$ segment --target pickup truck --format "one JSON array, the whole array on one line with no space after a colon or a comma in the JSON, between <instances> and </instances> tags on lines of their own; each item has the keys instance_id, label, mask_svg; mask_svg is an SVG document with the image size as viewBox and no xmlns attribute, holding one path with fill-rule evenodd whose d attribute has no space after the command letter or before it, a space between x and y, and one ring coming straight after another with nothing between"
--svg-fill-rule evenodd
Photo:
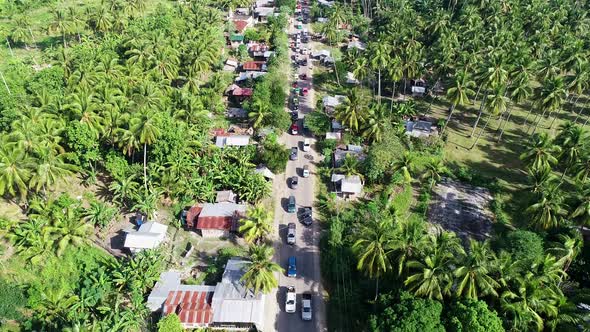
<instances>
[{"instance_id":1,"label":"pickup truck","mask_svg":"<svg viewBox=\"0 0 590 332\"><path fill-rule=\"evenodd\" d=\"M296 292L294 286L289 286L287 290L285 307L285 311L288 313L295 313L296 311Z\"/></svg>"},{"instance_id":2,"label":"pickup truck","mask_svg":"<svg viewBox=\"0 0 590 332\"><path fill-rule=\"evenodd\" d=\"M303 321L308 321L312 320L312 298L311 294L307 293L303 293L305 294L302 294L302 309L301 313Z\"/></svg>"}]
</instances>

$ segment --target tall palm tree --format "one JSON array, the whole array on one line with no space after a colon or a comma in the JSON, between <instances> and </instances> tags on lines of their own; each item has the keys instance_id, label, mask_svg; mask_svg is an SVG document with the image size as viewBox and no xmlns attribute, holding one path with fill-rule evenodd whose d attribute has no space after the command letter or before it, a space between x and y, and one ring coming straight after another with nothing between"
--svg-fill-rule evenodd
<instances>
[{"instance_id":1,"label":"tall palm tree","mask_svg":"<svg viewBox=\"0 0 590 332\"><path fill-rule=\"evenodd\" d=\"M467 298L476 300L481 296L491 295L497 298L498 294L496 289L500 288L500 284L491 276L495 256L488 241L481 242L471 239L468 256L459 263L459 267L453 272L458 281L455 289L456 296L463 296Z\"/></svg>"},{"instance_id":2,"label":"tall palm tree","mask_svg":"<svg viewBox=\"0 0 590 332\"><path fill-rule=\"evenodd\" d=\"M31 28L32 24L29 16L25 15L20 15L15 17L13 23L13 27L10 35L10 39L16 43L24 43L25 46L33 41L33 37Z\"/></svg>"},{"instance_id":3,"label":"tall palm tree","mask_svg":"<svg viewBox=\"0 0 590 332\"><path fill-rule=\"evenodd\" d=\"M268 235L272 230L272 215L263 205L257 205L256 206L249 208L247 214L247 218L241 219L240 224L239 231L244 234L246 241L250 243L260 244Z\"/></svg>"},{"instance_id":4,"label":"tall palm tree","mask_svg":"<svg viewBox=\"0 0 590 332\"><path fill-rule=\"evenodd\" d=\"M249 108L248 116L252 122L253 128L257 129L264 125L264 121L272 114L271 108L268 101L264 100L265 99L255 97L252 101Z\"/></svg>"},{"instance_id":5,"label":"tall palm tree","mask_svg":"<svg viewBox=\"0 0 590 332\"><path fill-rule=\"evenodd\" d=\"M362 120L365 115L367 109L366 98L362 91L356 88L353 88L348 91L347 96L345 101L342 105L338 107L335 113L335 118L340 121L346 126L352 130L356 132L362 124Z\"/></svg>"},{"instance_id":6,"label":"tall palm tree","mask_svg":"<svg viewBox=\"0 0 590 332\"><path fill-rule=\"evenodd\" d=\"M364 119L364 122L362 135L366 138L372 142L379 142L381 141L386 130L390 129L391 120L385 106L380 104L373 104L368 110Z\"/></svg>"},{"instance_id":7,"label":"tall palm tree","mask_svg":"<svg viewBox=\"0 0 590 332\"><path fill-rule=\"evenodd\" d=\"M18 192L20 199L24 200L27 194L28 187L27 183L31 175L31 170L34 165L33 160L27 155L22 147L16 144L10 144L6 142L5 137L1 137L2 144L0 144L0 195L7 193L15 197L17 192Z\"/></svg>"},{"instance_id":8,"label":"tall palm tree","mask_svg":"<svg viewBox=\"0 0 590 332\"><path fill-rule=\"evenodd\" d=\"M272 247L264 245L254 245L249 247L249 257L251 261L246 267L246 270L241 279L245 287L252 290L254 294L263 293L269 293L274 288L278 287L278 281L273 273L278 272L282 272L283 270L280 266L272 261L274 251Z\"/></svg>"},{"instance_id":9,"label":"tall palm tree","mask_svg":"<svg viewBox=\"0 0 590 332\"><path fill-rule=\"evenodd\" d=\"M369 54L370 62L372 69L377 71L378 75L378 100L381 104L381 73L387 66L390 61L389 56L390 51L389 46L384 37L385 36L379 36L376 41L369 44L367 50Z\"/></svg>"},{"instance_id":10,"label":"tall palm tree","mask_svg":"<svg viewBox=\"0 0 590 332\"><path fill-rule=\"evenodd\" d=\"M46 190L48 186L55 184L59 180L71 175L78 169L75 165L68 163L68 154L57 151L52 147L47 144L43 144L36 147L34 151L36 158L36 165L33 170L32 175L30 179L29 186L38 192L42 189Z\"/></svg>"},{"instance_id":11,"label":"tall palm tree","mask_svg":"<svg viewBox=\"0 0 590 332\"><path fill-rule=\"evenodd\" d=\"M538 229L546 230L560 226L561 222L567 211L564 208L563 195L557 186L556 187L548 188L538 197L538 201L534 203L524 211L531 216L531 224Z\"/></svg>"},{"instance_id":12,"label":"tall palm tree","mask_svg":"<svg viewBox=\"0 0 590 332\"><path fill-rule=\"evenodd\" d=\"M579 226L590 225L590 183L578 184L577 191L578 194L577 199L577 204L573 212L571 212L570 217L574 219Z\"/></svg>"},{"instance_id":13,"label":"tall palm tree","mask_svg":"<svg viewBox=\"0 0 590 332\"><path fill-rule=\"evenodd\" d=\"M371 278L376 279L376 293L375 298L377 298L379 289L379 278L392 269L390 256L392 252L391 243L393 239L393 220L389 218L385 218L381 220L373 220L365 225L357 241L353 244L352 248L358 257L358 262L357 266L358 270L363 271Z\"/></svg>"},{"instance_id":14,"label":"tall palm tree","mask_svg":"<svg viewBox=\"0 0 590 332\"><path fill-rule=\"evenodd\" d=\"M426 223L420 219L412 218L407 218L399 221L395 226L394 235L391 244L393 262L397 264L398 276L406 275L407 271L407 262L417 258L423 250L427 244L428 239L427 236Z\"/></svg>"},{"instance_id":15,"label":"tall palm tree","mask_svg":"<svg viewBox=\"0 0 590 332\"><path fill-rule=\"evenodd\" d=\"M450 293L453 280L449 265L451 262L451 256L447 253L435 253L427 255L421 259L409 261L407 265L411 272L404 284L418 296L423 296L432 299L442 300L444 295L449 295Z\"/></svg>"},{"instance_id":16,"label":"tall palm tree","mask_svg":"<svg viewBox=\"0 0 590 332\"><path fill-rule=\"evenodd\" d=\"M477 144L482 135L486 129L489 123L491 116L494 115L503 114L506 110L508 105L509 99L504 95L506 94L504 86L496 86L493 90L492 94L487 96L486 97L485 109L487 110L488 114L487 120L470 149L473 149ZM477 125L477 121L474 128L474 130Z\"/></svg>"},{"instance_id":17,"label":"tall palm tree","mask_svg":"<svg viewBox=\"0 0 590 332\"><path fill-rule=\"evenodd\" d=\"M130 124L130 129L138 139L138 141L144 145L144 189L148 190L147 189L147 146L153 144L156 140L160 134L160 129L156 126L155 119L155 112L151 111L152 110L143 109L136 116L131 119Z\"/></svg>"},{"instance_id":18,"label":"tall palm tree","mask_svg":"<svg viewBox=\"0 0 590 332\"><path fill-rule=\"evenodd\" d=\"M136 175L134 174L128 177L116 180L110 184L109 188L113 193L113 197L114 201L127 205L131 199L138 195L139 188L139 184L135 181Z\"/></svg>"},{"instance_id":19,"label":"tall palm tree","mask_svg":"<svg viewBox=\"0 0 590 332\"><path fill-rule=\"evenodd\" d=\"M72 30L72 26L70 21L67 16L66 12L63 9L55 8L52 12L53 17L48 29L50 33L51 32L56 32L61 35L64 48L67 48L66 39L66 35L70 34Z\"/></svg>"},{"instance_id":20,"label":"tall palm tree","mask_svg":"<svg viewBox=\"0 0 590 332\"><path fill-rule=\"evenodd\" d=\"M579 162L581 155L587 146L588 132L582 127L574 125L563 131L562 139L556 141L560 142L561 150L560 159L564 162L565 166L561 179L563 180L569 169Z\"/></svg>"},{"instance_id":21,"label":"tall palm tree","mask_svg":"<svg viewBox=\"0 0 590 332\"><path fill-rule=\"evenodd\" d=\"M447 169L441 159L431 158L425 166L425 170L421 177L423 179L429 181L430 185L431 191L435 184L441 181L443 174L447 173Z\"/></svg>"},{"instance_id":22,"label":"tall palm tree","mask_svg":"<svg viewBox=\"0 0 590 332\"><path fill-rule=\"evenodd\" d=\"M564 82L562 77L550 77L544 81L539 93L538 100L539 98L539 106L543 111L538 120L535 124L532 134L536 132L539 124L544 117L546 112L549 111L549 118L553 112L559 109L567 97L568 93Z\"/></svg>"},{"instance_id":23,"label":"tall palm tree","mask_svg":"<svg viewBox=\"0 0 590 332\"><path fill-rule=\"evenodd\" d=\"M527 165L530 167L539 169L545 167L550 167L556 164L558 160L557 157L561 151L560 147L553 144L552 140L547 133L539 133L532 136L528 142L524 152L520 155L520 159Z\"/></svg>"},{"instance_id":24,"label":"tall palm tree","mask_svg":"<svg viewBox=\"0 0 590 332\"><path fill-rule=\"evenodd\" d=\"M461 72L459 72L455 75L452 87L447 90L447 97L451 103L449 114L441 131L441 135L443 134L451 119L456 107L464 105L469 103L469 97L475 93L473 89L475 83L469 76L465 70Z\"/></svg>"},{"instance_id":25,"label":"tall palm tree","mask_svg":"<svg viewBox=\"0 0 590 332\"><path fill-rule=\"evenodd\" d=\"M529 183L526 188L530 190L534 193L540 193L544 191L547 187L555 184L556 177L550 167L546 167L534 168L527 168L528 181Z\"/></svg>"},{"instance_id":26,"label":"tall palm tree","mask_svg":"<svg viewBox=\"0 0 590 332\"><path fill-rule=\"evenodd\" d=\"M583 240L578 232L573 234L575 235L572 236L564 234L559 234L558 237L559 242L556 242L553 247L549 249L549 251L556 254L559 258L559 262L563 268L563 272L567 272L571 264L582 250L584 245Z\"/></svg>"},{"instance_id":27,"label":"tall palm tree","mask_svg":"<svg viewBox=\"0 0 590 332\"><path fill-rule=\"evenodd\" d=\"M397 160L393 162L392 167L392 172L401 172L406 182L410 183L412 179L412 173L414 169L414 157L409 151L405 151L403 155Z\"/></svg>"}]
</instances>

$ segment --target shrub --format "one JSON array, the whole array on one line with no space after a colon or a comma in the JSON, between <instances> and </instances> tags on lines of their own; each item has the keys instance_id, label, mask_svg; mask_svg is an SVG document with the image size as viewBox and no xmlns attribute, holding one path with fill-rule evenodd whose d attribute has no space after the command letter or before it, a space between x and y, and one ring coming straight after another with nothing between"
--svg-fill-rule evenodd
<instances>
[{"instance_id":1,"label":"shrub","mask_svg":"<svg viewBox=\"0 0 590 332\"><path fill-rule=\"evenodd\" d=\"M510 252L515 260L522 260L526 262L532 262L543 257L543 239L537 234L533 232L524 230L516 230L509 233L502 246L505 249Z\"/></svg>"}]
</instances>

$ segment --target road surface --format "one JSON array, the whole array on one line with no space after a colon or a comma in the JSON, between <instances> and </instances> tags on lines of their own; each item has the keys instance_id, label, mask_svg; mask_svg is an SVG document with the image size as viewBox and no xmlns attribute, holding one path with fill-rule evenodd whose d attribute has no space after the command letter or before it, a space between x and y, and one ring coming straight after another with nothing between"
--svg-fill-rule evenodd
<instances>
[{"instance_id":1,"label":"road surface","mask_svg":"<svg viewBox=\"0 0 590 332\"><path fill-rule=\"evenodd\" d=\"M298 147L298 159L287 163L286 172L276 176L273 185L273 192L275 203L275 229L278 233L275 243L276 257L277 262L287 271L287 261L290 256L295 256L297 260L297 278L287 277L286 273L279 276L279 288L267 298L266 307L265 331L296 332L327 331L325 305L321 280L319 243L321 230L315 219L313 225L305 227L297 218L297 213L287 213L287 202L290 195L295 196L298 209L302 207L312 206L316 197L315 185L316 177L316 164L318 160L318 155L315 150L315 139L302 129L303 117L315 108L315 96L311 78L313 73L307 66L296 69L298 75L307 74L308 80L297 79L300 88L307 88L309 92L307 96L299 96L300 103L299 110L299 125L300 131L298 135L292 135L290 131L282 136L280 140L287 148ZM313 317L312 321L302 321L301 316L301 296L302 292L310 292L313 296L312 301ZM284 311L287 286L294 286L297 292L297 309L296 313L289 314ZM293 222L297 224L296 244L292 246L286 243L287 224ZM294 175L298 175L299 181L297 189L290 189L288 179ZM312 143L312 149L307 152L302 151L303 140L308 137ZM302 169L303 165L308 165L311 175L307 178L302 178ZM292 20L289 30L290 34L297 31ZM310 27L307 23L304 27L310 31ZM295 53L291 49L290 58ZM306 48L311 44L303 44Z\"/></svg>"}]
</instances>

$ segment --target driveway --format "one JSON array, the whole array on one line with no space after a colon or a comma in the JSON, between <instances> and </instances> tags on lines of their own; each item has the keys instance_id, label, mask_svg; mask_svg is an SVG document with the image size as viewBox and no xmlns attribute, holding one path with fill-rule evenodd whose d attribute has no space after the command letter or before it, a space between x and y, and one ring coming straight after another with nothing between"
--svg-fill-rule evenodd
<instances>
[{"instance_id":1,"label":"driveway","mask_svg":"<svg viewBox=\"0 0 590 332\"><path fill-rule=\"evenodd\" d=\"M265 331L298 332L316 331L320 332L327 331L325 308L321 280L319 243L321 230L315 219L311 226L305 226L297 219L297 213L288 213L286 209L289 195L295 195L297 208L313 206L316 195L315 186L318 155L315 150L316 140L303 129L303 117L314 110L315 96L311 78L313 71L306 66L297 69L299 75L307 73L308 80L297 80L299 87L308 89L308 96L299 96L300 101L298 122L300 131L298 135L293 135L289 132L284 134L279 140L288 148L298 147L298 159L288 161L285 174L276 176L273 185L273 191L275 206L275 229L278 233L274 244L277 262L287 271L287 261L290 256L295 256L297 260L297 277L287 277L285 273L278 276L279 288L267 298L266 308ZM304 291L312 294L312 305L313 317L312 321L302 321L301 316L301 295ZM294 286L297 292L297 313L288 314L284 310L287 286ZM297 225L296 238L296 244L292 246L286 243L287 224L292 222ZM295 175L299 177L299 183L297 189L290 189L288 179ZM312 146L310 151L306 152L302 151L304 138L310 138ZM302 178L302 169L304 165L308 165L311 175L307 178ZM291 21L289 32L293 33L297 31ZM310 27L307 23L304 27L310 31ZM289 58L294 54L291 49Z\"/></svg>"}]
</instances>

